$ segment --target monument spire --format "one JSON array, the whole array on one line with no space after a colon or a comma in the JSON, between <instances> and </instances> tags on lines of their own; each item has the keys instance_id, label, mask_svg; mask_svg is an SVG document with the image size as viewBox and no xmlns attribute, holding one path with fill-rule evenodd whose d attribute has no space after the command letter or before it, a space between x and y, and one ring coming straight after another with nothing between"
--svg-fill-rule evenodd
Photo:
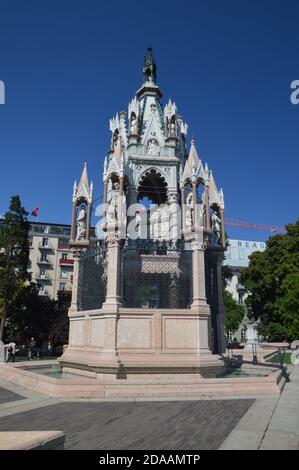
<instances>
[{"instance_id":1,"label":"monument spire","mask_svg":"<svg viewBox=\"0 0 299 470\"><path fill-rule=\"evenodd\" d=\"M156 62L153 55L152 48L147 48L147 50L146 54L144 58L143 73L144 79L144 83L149 82L153 83L154 85L156 82Z\"/></svg>"}]
</instances>

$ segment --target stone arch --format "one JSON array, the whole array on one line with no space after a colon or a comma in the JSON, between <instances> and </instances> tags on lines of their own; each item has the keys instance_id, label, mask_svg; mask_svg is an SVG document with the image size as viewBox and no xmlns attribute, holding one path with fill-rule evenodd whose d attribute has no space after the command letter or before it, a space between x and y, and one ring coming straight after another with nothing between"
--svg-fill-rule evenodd
<instances>
[{"instance_id":1,"label":"stone arch","mask_svg":"<svg viewBox=\"0 0 299 470\"><path fill-rule=\"evenodd\" d=\"M161 172L154 168L149 168L140 176L137 189L138 193L137 200L146 197L151 200L156 204L160 205L167 202L167 195L168 185L165 177Z\"/></svg>"}]
</instances>

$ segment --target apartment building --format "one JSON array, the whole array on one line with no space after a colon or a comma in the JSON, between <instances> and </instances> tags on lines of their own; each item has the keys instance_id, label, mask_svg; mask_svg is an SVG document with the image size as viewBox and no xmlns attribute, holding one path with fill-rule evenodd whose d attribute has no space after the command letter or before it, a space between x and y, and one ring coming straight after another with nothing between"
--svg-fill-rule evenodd
<instances>
[{"instance_id":1,"label":"apartment building","mask_svg":"<svg viewBox=\"0 0 299 470\"><path fill-rule=\"evenodd\" d=\"M249 257L253 252L260 251L264 251L266 247L266 243L261 241L231 240L230 238L229 245L225 254L224 266L225 265L229 266L232 271L233 276L227 287L233 296L233 298L241 304L244 304L245 299L248 295L244 286L241 281L241 274L242 268L248 267L249 261ZM239 341L244 341L246 337L247 324L249 321L246 314L238 330L234 335Z\"/></svg>"},{"instance_id":2,"label":"apartment building","mask_svg":"<svg viewBox=\"0 0 299 470\"><path fill-rule=\"evenodd\" d=\"M51 223L31 222L29 232L30 254L30 261L28 269L32 277L32 281L36 282L39 286L39 295L46 296L57 300L58 291L64 291L71 294L73 275L73 262L72 253L69 247L70 231L70 225L66 225Z\"/></svg>"}]
</instances>

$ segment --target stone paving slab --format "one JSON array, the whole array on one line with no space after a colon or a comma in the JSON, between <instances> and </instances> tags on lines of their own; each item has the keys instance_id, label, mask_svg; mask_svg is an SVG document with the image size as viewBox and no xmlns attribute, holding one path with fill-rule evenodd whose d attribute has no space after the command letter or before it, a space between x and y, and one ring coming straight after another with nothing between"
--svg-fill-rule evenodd
<instances>
[{"instance_id":1,"label":"stone paving slab","mask_svg":"<svg viewBox=\"0 0 299 470\"><path fill-rule=\"evenodd\" d=\"M215 400L151 402L111 402L107 403L93 402L66 402L0 418L0 431L19 431L60 429L66 434L65 449L197 449L217 449L254 402L254 400L239 399L241 400Z\"/></svg>"},{"instance_id":2,"label":"stone paving slab","mask_svg":"<svg viewBox=\"0 0 299 470\"><path fill-rule=\"evenodd\" d=\"M266 397L258 399L236 426L220 447L221 450L231 449L242 450L258 449L265 450L273 449L282 450L299 450L299 367L297 366L291 369L290 382L286 383L281 395L277 397Z\"/></svg>"},{"instance_id":3,"label":"stone paving slab","mask_svg":"<svg viewBox=\"0 0 299 470\"><path fill-rule=\"evenodd\" d=\"M260 447L260 450L282 450L286 449L291 450L299 450L299 428L297 433L291 432L279 431L269 430L266 434L264 438Z\"/></svg>"},{"instance_id":4,"label":"stone paving slab","mask_svg":"<svg viewBox=\"0 0 299 470\"><path fill-rule=\"evenodd\" d=\"M1 404L18 400L22 400L24 397L17 394L5 388L1 387L0 388L0 404Z\"/></svg>"}]
</instances>

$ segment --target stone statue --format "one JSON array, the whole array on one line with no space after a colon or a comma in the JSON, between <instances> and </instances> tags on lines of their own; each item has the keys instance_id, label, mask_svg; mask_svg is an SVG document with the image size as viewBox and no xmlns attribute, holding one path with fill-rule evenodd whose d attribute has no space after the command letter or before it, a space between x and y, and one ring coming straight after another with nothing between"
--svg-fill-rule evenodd
<instances>
[{"instance_id":1,"label":"stone statue","mask_svg":"<svg viewBox=\"0 0 299 470\"><path fill-rule=\"evenodd\" d=\"M211 224L213 236L212 240L212 244L215 245L220 245L221 239L221 220L219 217L217 212L215 211L214 211L211 216Z\"/></svg>"},{"instance_id":2,"label":"stone statue","mask_svg":"<svg viewBox=\"0 0 299 470\"><path fill-rule=\"evenodd\" d=\"M148 154L151 155L158 155L159 150L159 146L158 142L154 139L150 139L148 142Z\"/></svg>"},{"instance_id":3,"label":"stone statue","mask_svg":"<svg viewBox=\"0 0 299 470\"><path fill-rule=\"evenodd\" d=\"M193 198L193 194L194 193L190 192L187 197L186 200L186 207L187 205L186 211L186 215L185 220L186 224L186 228L191 228L194 222L194 209Z\"/></svg>"},{"instance_id":4,"label":"stone statue","mask_svg":"<svg viewBox=\"0 0 299 470\"><path fill-rule=\"evenodd\" d=\"M142 221L141 216L139 211L136 211L135 220L136 221L135 230L138 235L139 239L141 236L141 223Z\"/></svg>"},{"instance_id":5,"label":"stone statue","mask_svg":"<svg viewBox=\"0 0 299 470\"><path fill-rule=\"evenodd\" d=\"M132 135L136 135L137 133L137 122L138 124L137 117L134 115L132 115L131 122L130 131Z\"/></svg>"},{"instance_id":6,"label":"stone statue","mask_svg":"<svg viewBox=\"0 0 299 470\"><path fill-rule=\"evenodd\" d=\"M116 221L118 217L118 208L119 188L119 183L115 182L112 189L111 193L111 197L109 203L107 216L108 222L109 223Z\"/></svg>"},{"instance_id":7,"label":"stone statue","mask_svg":"<svg viewBox=\"0 0 299 470\"><path fill-rule=\"evenodd\" d=\"M177 136L176 135L176 127L174 122L172 120L170 127L170 135L173 137Z\"/></svg>"},{"instance_id":8,"label":"stone statue","mask_svg":"<svg viewBox=\"0 0 299 470\"><path fill-rule=\"evenodd\" d=\"M86 239L86 230L87 229L86 222L86 211L84 206L81 206L81 207L77 220L78 223L76 240Z\"/></svg>"}]
</instances>

